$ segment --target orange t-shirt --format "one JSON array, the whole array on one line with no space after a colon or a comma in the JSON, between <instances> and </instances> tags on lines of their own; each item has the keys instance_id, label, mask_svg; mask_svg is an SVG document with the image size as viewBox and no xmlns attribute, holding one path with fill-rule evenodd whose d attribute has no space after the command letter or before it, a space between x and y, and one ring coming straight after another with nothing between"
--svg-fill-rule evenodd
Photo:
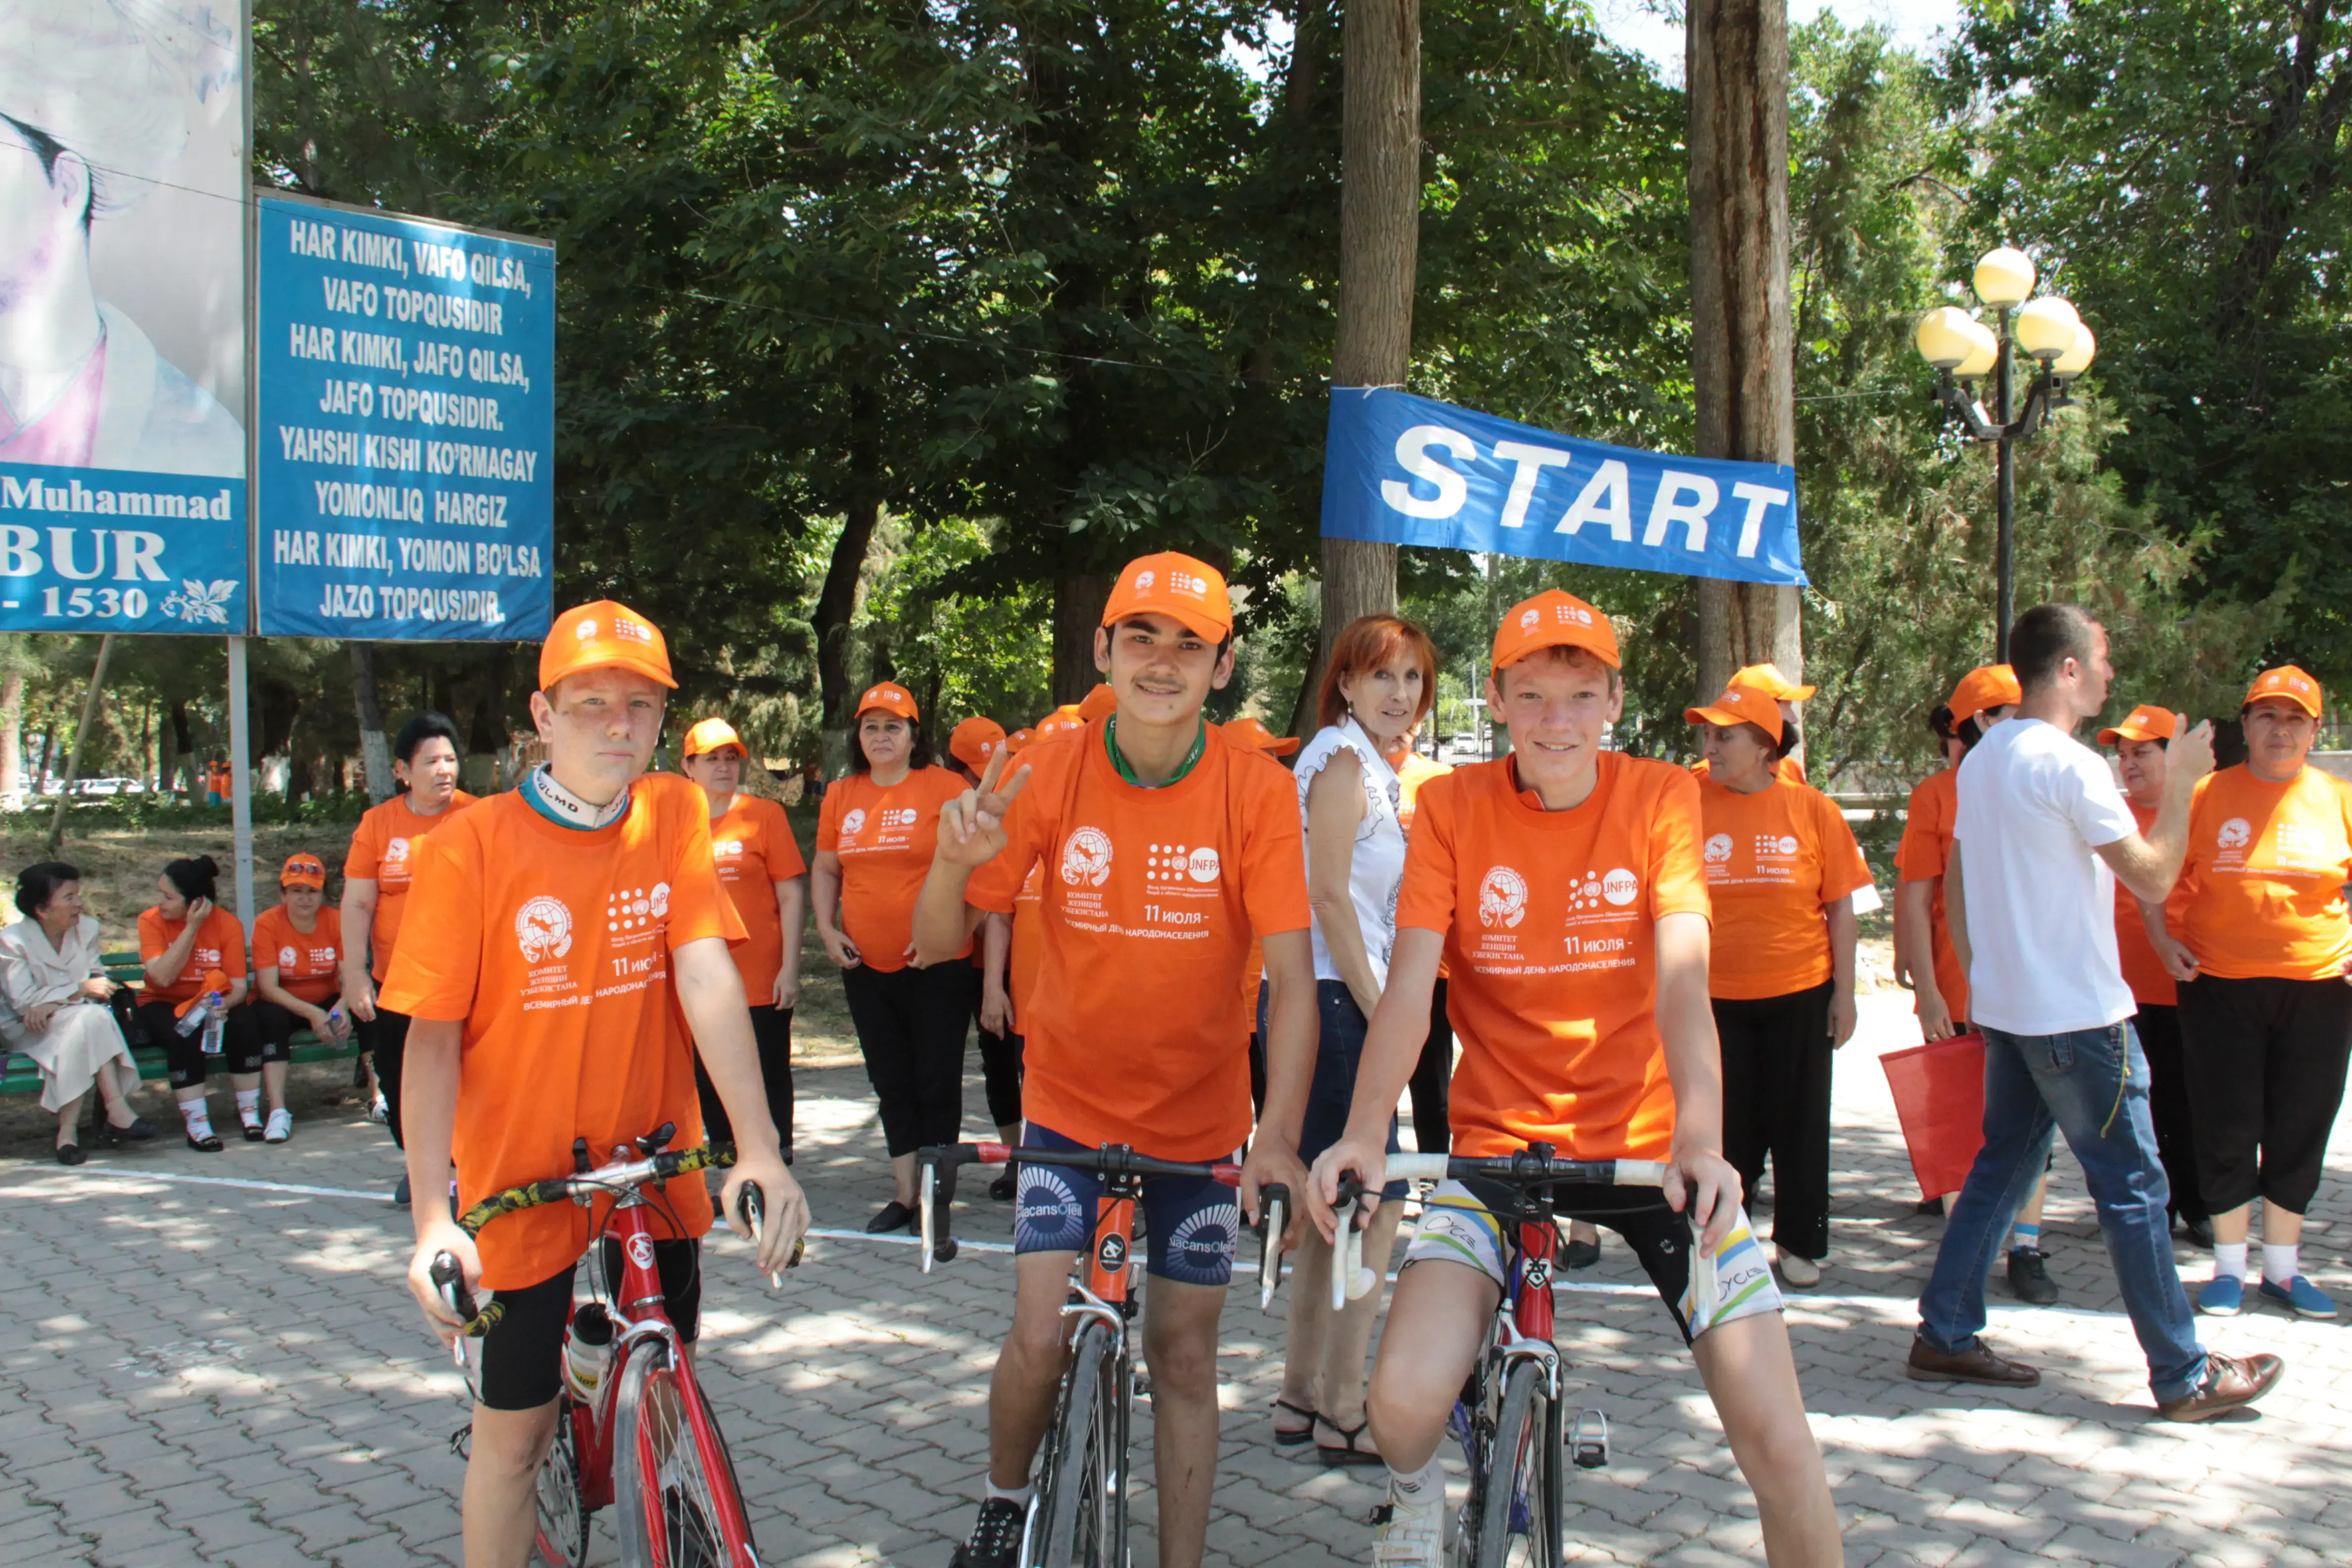
<instances>
[{"instance_id":1,"label":"orange t-shirt","mask_svg":"<svg viewBox=\"0 0 2352 1568\"><path fill-rule=\"evenodd\" d=\"M233 981L247 974L245 931L240 922L229 911L215 906L202 925L177 978L168 984L145 984L138 997L142 1003L161 1001L180 1002L197 996L206 972L217 969ZM153 907L141 913L138 926L142 963L163 953L185 929L185 919L166 921Z\"/></svg>"},{"instance_id":2,"label":"orange t-shirt","mask_svg":"<svg viewBox=\"0 0 2352 1568\"><path fill-rule=\"evenodd\" d=\"M1516 788L1510 759L1468 765L1423 786L1398 902L1397 925L1444 933L1449 1016L1461 1047L1448 1101L1455 1152L1496 1157L1542 1140L1572 1159L1664 1158L1671 1145L1675 1109L1656 1018L1655 920L1670 913L1710 914L1701 853L1698 784L1684 768L1603 752L1594 793L1573 810L1548 811Z\"/></svg>"},{"instance_id":3,"label":"orange t-shirt","mask_svg":"<svg viewBox=\"0 0 2352 1568\"><path fill-rule=\"evenodd\" d=\"M1805 785L1808 781L1802 763L1795 754L1790 754L1781 758L1775 766L1774 776L1778 783ZM1690 772L1704 783L1711 776L1711 764L1707 759L1702 758L1691 764Z\"/></svg>"},{"instance_id":4,"label":"orange t-shirt","mask_svg":"<svg viewBox=\"0 0 2352 1568\"><path fill-rule=\"evenodd\" d=\"M1041 905L1044 868L1034 866L1014 901L1007 953L1007 986L1013 1011L1013 1033L1026 1036L1028 1008L1034 996L1043 953Z\"/></svg>"},{"instance_id":5,"label":"orange t-shirt","mask_svg":"<svg viewBox=\"0 0 2352 1568\"><path fill-rule=\"evenodd\" d=\"M772 801L738 793L726 814L711 822L712 847L719 878L748 934L748 940L731 951L751 1006L772 1005L775 983L782 966L783 931L773 884L804 875L807 869L782 805Z\"/></svg>"},{"instance_id":6,"label":"orange t-shirt","mask_svg":"<svg viewBox=\"0 0 2352 1568\"><path fill-rule=\"evenodd\" d=\"M1808 785L1778 783L1744 795L1706 778L1700 785L1706 873L1715 917L1710 962L1710 995L1729 1000L1764 999L1808 990L1832 979L1832 958L1823 908L1871 883L1871 874L1850 828L1832 801Z\"/></svg>"},{"instance_id":7,"label":"orange t-shirt","mask_svg":"<svg viewBox=\"0 0 2352 1568\"><path fill-rule=\"evenodd\" d=\"M1398 815L1401 829L1409 842L1416 816L1418 790L1426 783L1451 773L1454 768L1409 751L1400 759L1392 759L1392 766L1398 776L1400 786ZM1442 982L1450 980L1449 973L1442 961L1436 977Z\"/></svg>"},{"instance_id":8,"label":"orange t-shirt","mask_svg":"<svg viewBox=\"0 0 2352 1568\"><path fill-rule=\"evenodd\" d=\"M1931 955L1936 983L1956 1026L1967 1018L1969 997L1967 979L1950 939L1943 879L1956 853L1957 768L1948 768L1923 781L1911 794L1904 835L1898 845L1895 862L1904 882L1934 880L1937 884L1930 901Z\"/></svg>"},{"instance_id":9,"label":"orange t-shirt","mask_svg":"<svg viewBox=\"0 0 2352 1568\"><path fill-rule=\"evenodd\" d=\"M394 796L366 812L354 832L343 869L344 878L373 879L378 897L371 926L372 973L379 986L386 980L403 920L412 873L412 861L415 842L477 802L477 798L459 790L441 814L426 817L410 808L405 795Z\"/></svg>"},{"instance_id":10,"label":"orange t-shirt","mask_svg":"<svg viewBox=\"0 0 2352 1568\"><path fill-rule=\"evenodd\" d=\"M282 905L263 911L256 918L253 937L255 968L276 968L278 986L297 998L315 1005L329 1003L340 991L339 973L342 945L340 910L321 905L310 933L299 932Z\"/></svg>"},{"instance_id":11,"label":"orange t-shirt","mask_svg":"<svg viewBox=\"0 0 2352 1568\"><path fill-rule=\"evenodd\" d=\"M841 862L840 929L858 951L863 967L886 973L907 967L914 908L934 858L940 806L966 790L964 780L948 769L933 767L911 771L898 784L885 788L865 773L852 773L835 782L824 793L816 837L817 850L836 853ZM968 942L959 957L971 951Z\"/></svg>"},{"instance_id":12,"label":"orange t-shirt","mask_svg":"<svg viewBox=\"0 0 2352 1568\"><path fill-rule=\"evenodd\" d=\"M572 1140L584 1137L596 1160L668 1121L677 1128L672 1148L696 1147L703 1136L688 1033L672 991L669 953L685 943L712 937L739 943L746 935L717 879L706 796L682 776L651 773L635 781L629 807L617 822L589 831L551 823L513 791L435 831L414 857L413 920L396 952L382 1004L415 1018L462 1022L462 1079L452 1149L464 1207L506 1187L571 1173ZM591 1210L566 1204L520 1211L491 1223L478 1239L488 1288L513 1290L554 1277L578 1260L610 1205L601 1197ZM712 1223L709 1204L676 1200L668 1212L694 1237Z\"/></svg>"},{"instance_id":13,"label":"orange t-shirt","mask_svg":"<svg viewBox=\"0 0 2352 1568\"><path fill-rule=\"evenodd\" d=\"M2352 794L2329 774L2307 765L2287 784L2264 783L2242 764L2211 773L2197 784L2191 808L2186 864L2166 907L2168 930L2197 956L2201 972L2227 978L2268 977L2315 979L2339 976L2352 958L2352 924L2341 889L2352 878Z\"/></svg>"},{"instance_id":14,"label":"orange t-shirt","mask_svg":"<svg viewBox=\"0 0 2352 1568\"><path fill-rule=\"evenodd\" d=\"M2150 941L2136 898L2118 878L2116 884L2116 921L2121 975L2139 1005L2178 1005L2178 984L2164 967ZM2143 836L2158 816L2158 808L2128 802Z\"/></svg>"},{"instance_id":15,"label":"orange t-shirt","mask_svg":"<svg viewBox=\"0 0 2352 1568\"><path fill-rule=\"evenodd\" d=\"M1031 1120L1085 1144L1124 1142L1154 1157L1197 1162L1227 1156L1247 1139L1252 1122L1242 981L1252 934L1307 930L1310 921L1296 782L1277 762L1228 741L1213 725L1202 757L1183 778L1155 790L1125 782L1108 756L1102 720L1032 745L1020 758L1032 775L1007 818L1008 847L971 879L966 897L976 908L1007 913L1034 866L1045 871L1037 911L1044 952L1024 1022L1024 1110Z\"/></svg>"}]
</instances>

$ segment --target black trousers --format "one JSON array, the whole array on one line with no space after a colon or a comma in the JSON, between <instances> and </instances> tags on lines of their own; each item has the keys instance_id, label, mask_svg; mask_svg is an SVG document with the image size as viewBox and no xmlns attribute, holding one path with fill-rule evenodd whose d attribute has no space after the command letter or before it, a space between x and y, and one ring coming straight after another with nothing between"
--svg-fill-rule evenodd
<instances>
[{"instance_id":1,"label":"black trousers","mask_svg":"<svg viewBox=\"0 0 2352 1568\"><path fill-rule=\"evenodd\" d=\"M956 959L930 966L883 972L863 965L843 972L844 989L871 1083L876 1092L887 1151L892 1157L913 1153L921 1147L956 1142L961 1119L961 1079L966 1032L971 1017L969 959Z\"/></svg>"},{"instance_id":2,"label":"black trousers","mask_svg":"<svg viewBox=\"0 0 2352 1568\"><path fill-rule=\"evenodd\" d=\"M1429 1033L1407 1087L1419 1152L1450 1152L1449 1089L1453 1066L1454 1034L1447 1013L1447 981L1441 976L1434 984Z\"/></svg>"},{"instance_id":3,"label":"black trousers","mask_svg":"<svg viewBox=\"0 0 2352 1568\"><path fill-rule=\"evenodd\" d=\"M791 1026L793 1011L771 1005L749 1008L768 1108L778 1134L780 1149L787 1164L793 1161L793 1087L791 1068ZM734 1140L730 1120L697 1052L694 1066L706 1140L709 1144L732 1146Z\"/></svg>"},{"instance_id":4,"label":"black trousers","mask_svg":"<svg viewBox=\"0 0 2352 1568\"><path fill-rule=\"evenodd\" d=\"M2327 1140L2344 1095L2352 1042L2352 987L2340 979L2227 978L2205 974L2179 987L2179 1026L2198 1164L2198 1193L2211 1213L2226 1213L2259 1197L2299 1215L2305 1213L2318 1186Z\"/></svg>"},{"instance_id":5,"label":"black trousers","mask_svg":"<svg viewBox=\"0 0 2352 1568\"><path fill-rule=\"evenodd\" d=\"M1808 990L1758 1000L1712 1000L1723 1067L1725 1155L1742 1177L1745 1201L1751 1205L1769 1154L1774 1179L1773 1241L1784 1249L1812 1261L1827 1257L1832 1068L1828 1029L1832 984L1826 983Z\"/></svg>"},{"instance_id":6,"label":"black trousers","mask_svg":"<svg viewBox=\"0 0 2352 1568\"><path fill-rule=\"evenodd\" d=\"M273 1002L264 999L257 999L250 1004L262 1043L262 1059L266 1062L284 1062L290 1059L291 1039L294 1034L309 1027L307 1020Z\"/></svg>"},{"instance_id":7,"label":"black trousers","mask_svg":"<svg viewBox=\"0 0 2352 1568\"><path fill-rule=\"evenodd\" d=\"M2133 1022L2150 1071L2150 1110L2160 1159L2166 1172L2170 1193L2169 1216L2193 1223L2210 1219L2210 1209L2201 1202L2189 1091L2186 1075L2179 1007L2158 1005L2141 1005Z\"/></svg>"},{"instance_id":8,"label":"black trousers","mask_svg":"<svg viewBox=\"0 0 2352 1568\"><path fill-rule=\"evenodd\" d=\"M164 1047L170 1082L174 1089L201 1086L212 1071L224 1069L233 1074L259 1073L263 1061L263 1042L250 1004L228 1008L224 1026L223 1053L207 1057L202 1050L202 1026L185 1037L176 1032L182 1020L174 1012L178 1003L160 1000L140 1004L136 1013L151 1041Z\"/></svg>"},{"instance_id":9,"label":"black trousers","mask_svg":"<svg viewBox=\"0 0 2352 1568\"><path fill-rule=\"evenodd\" d=\"M991 1122L994 1127L1017 1127L1022 1121L1023 1037L1016 1033L992 1034L980 1025L980 1009L985 984L980 964L971 963L971 1018L979 1045L985 1093Z\"/></svg>"},{"instance_id":10,"label":"black trousers","mask_svg":"<svg viewBox=\"0 0 2352 1568\"><path fill-rule=\"evenodd\" d=\"M387 1127L397 1147L404 1148L402 1129L401 1085L405 1040L411 1020L408 1016L387 1009L377 1004L374 1019L355 1024L362 1047L372 1055L379 1087L387 1105Z\"/></svg>"}]
</instances>

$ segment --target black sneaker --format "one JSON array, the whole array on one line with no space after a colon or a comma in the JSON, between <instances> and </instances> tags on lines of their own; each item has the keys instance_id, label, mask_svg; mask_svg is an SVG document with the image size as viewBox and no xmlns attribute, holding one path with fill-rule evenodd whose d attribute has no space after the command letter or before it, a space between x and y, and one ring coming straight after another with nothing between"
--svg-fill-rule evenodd
<instances>
[{"instance_id":1,"label":"black sneaker","mask_svg":"<svg viewBox=\"0 0 2352 1568\"><path fill-rule=\"evenodd\" d=\"M989 1198L997 1202L1013 1202L1017 1196L1017 1179L1010 1171L991 1182L987 1190Z\"/></svg>"},{"instance_id":2,"label":"black sneaker","mask_svg":"<svg viewBox=\"0 0 2352 1568\"><path fill-rule=\"evenodd\" d=\"M1595 1266L1601 1258L1601 1248L1597 1241L1587 1241L1571 1238L1566 1245L1563 1260L1565 1267L1571 1270L1581 1270Z\"/></svg>"},{"instance_id":3,"label":"black sneaker","mask_svg":"<svg viewBox=\"0 0 2352 1568\"><path fill-rule=\"evenodd\" d=\"M2060 1298L2060 1290L2047 1272L2043 1253L2037 1248L2017 1247L2008 1253L2007 1276L2010 1289L2018 1299L2031 1305L2046 1306L2056 1303Z\"/></svg>"},{"instance_id":4,"label":"black sneaker","mask_svg":"<svg viewBox=\"0 0 2352 1568\"><path fill-rule=\"evenodd\" d=\"M953 1551L949 1568L1013 1568L1019 1551L1026 1510L1024 1504L1007 1498L989 1498L982 1502L975 1526L968 1540Z\"/></svg>"},{"instance_id":5,"label":"black sneaker","mask_svg":"<svg viewBox=\"0 0 2352 1568\"><path fill-rule=\"evenodd\" d=\"M404 1208L411 1205L411 1189L408 1176L404 1173L398 1182L394 1190L394 1200L396 1205Z\"/></svg>"}]
</instances>

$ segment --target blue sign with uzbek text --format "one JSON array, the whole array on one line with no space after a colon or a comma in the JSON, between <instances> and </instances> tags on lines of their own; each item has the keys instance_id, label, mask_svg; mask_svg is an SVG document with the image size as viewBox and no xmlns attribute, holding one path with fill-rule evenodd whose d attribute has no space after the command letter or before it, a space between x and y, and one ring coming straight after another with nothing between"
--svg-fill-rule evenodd
<instances>
[{"instance_id":1,"label":"blue sign with uzbek text","mask_svg":"<svg viewBox=\"0 0 2352 1568\"><path fill-rule=\"evenodd\" d=\"M554 249L550 246L421 219L271 195L257 203L256 597L261 633L385 640L538 640L551 626L553 492Z\"/></svg>"},{"instance_id":2,"label":"blue sign with uzbek text","mask_svg":"<svg viewBox=\"0 0 2352 1568\"><path fill-rule=\"evenodd\" d=\"M1687 575L1794 585L1807 583L1798 547L1796 480L1789 466L1661 455L1572 437L1396 391L1335 387L1328 423L1321 527L1326 536L1516 555Z\"/></svg>"}]
</instances>

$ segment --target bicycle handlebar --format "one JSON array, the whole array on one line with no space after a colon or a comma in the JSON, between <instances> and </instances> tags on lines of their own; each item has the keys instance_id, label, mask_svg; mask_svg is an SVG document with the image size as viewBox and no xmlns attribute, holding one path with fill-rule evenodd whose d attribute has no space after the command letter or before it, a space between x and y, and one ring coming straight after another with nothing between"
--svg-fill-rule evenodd
<instances>
[{"instance_id":1,"label":"bicycle handlebar","mask_svg":"<svg viewBox=\"0 0 2352 1568\"><path fill-rule=\"evenodd\" d=\"M645 1152L645 1145L666 1142L675 1130L667 1124L640 1142L640 1157L618 1159L596 1169L585 1168L584 1143L575 1143L575 1157L584 1168L571 1175L522 1184L490 1195L468 1209L456 1223L468 1237L477 1237L489 1222L502 1215L569 1200L585 1205L599 1194L629 1189L709 1169L730 1169L737 1161L733 1150L705 1145L684 1151ZM505 1314L506 1305L495 1297L479 1307L464 1282L462 1268L453 1253L436 1252L427 1272L444 1303L461 1322L465 1336L478 1339L497 1326ZM739 1199L739 1210L757 1246L764 1228L764 1195L755 1184L748 1184ZM787 1268L797 1267L804 1250L804 1244L796 1244ZM771 1275L772 1284L781 1284L779 1276Z\"/></svg>"}]
</instances>

